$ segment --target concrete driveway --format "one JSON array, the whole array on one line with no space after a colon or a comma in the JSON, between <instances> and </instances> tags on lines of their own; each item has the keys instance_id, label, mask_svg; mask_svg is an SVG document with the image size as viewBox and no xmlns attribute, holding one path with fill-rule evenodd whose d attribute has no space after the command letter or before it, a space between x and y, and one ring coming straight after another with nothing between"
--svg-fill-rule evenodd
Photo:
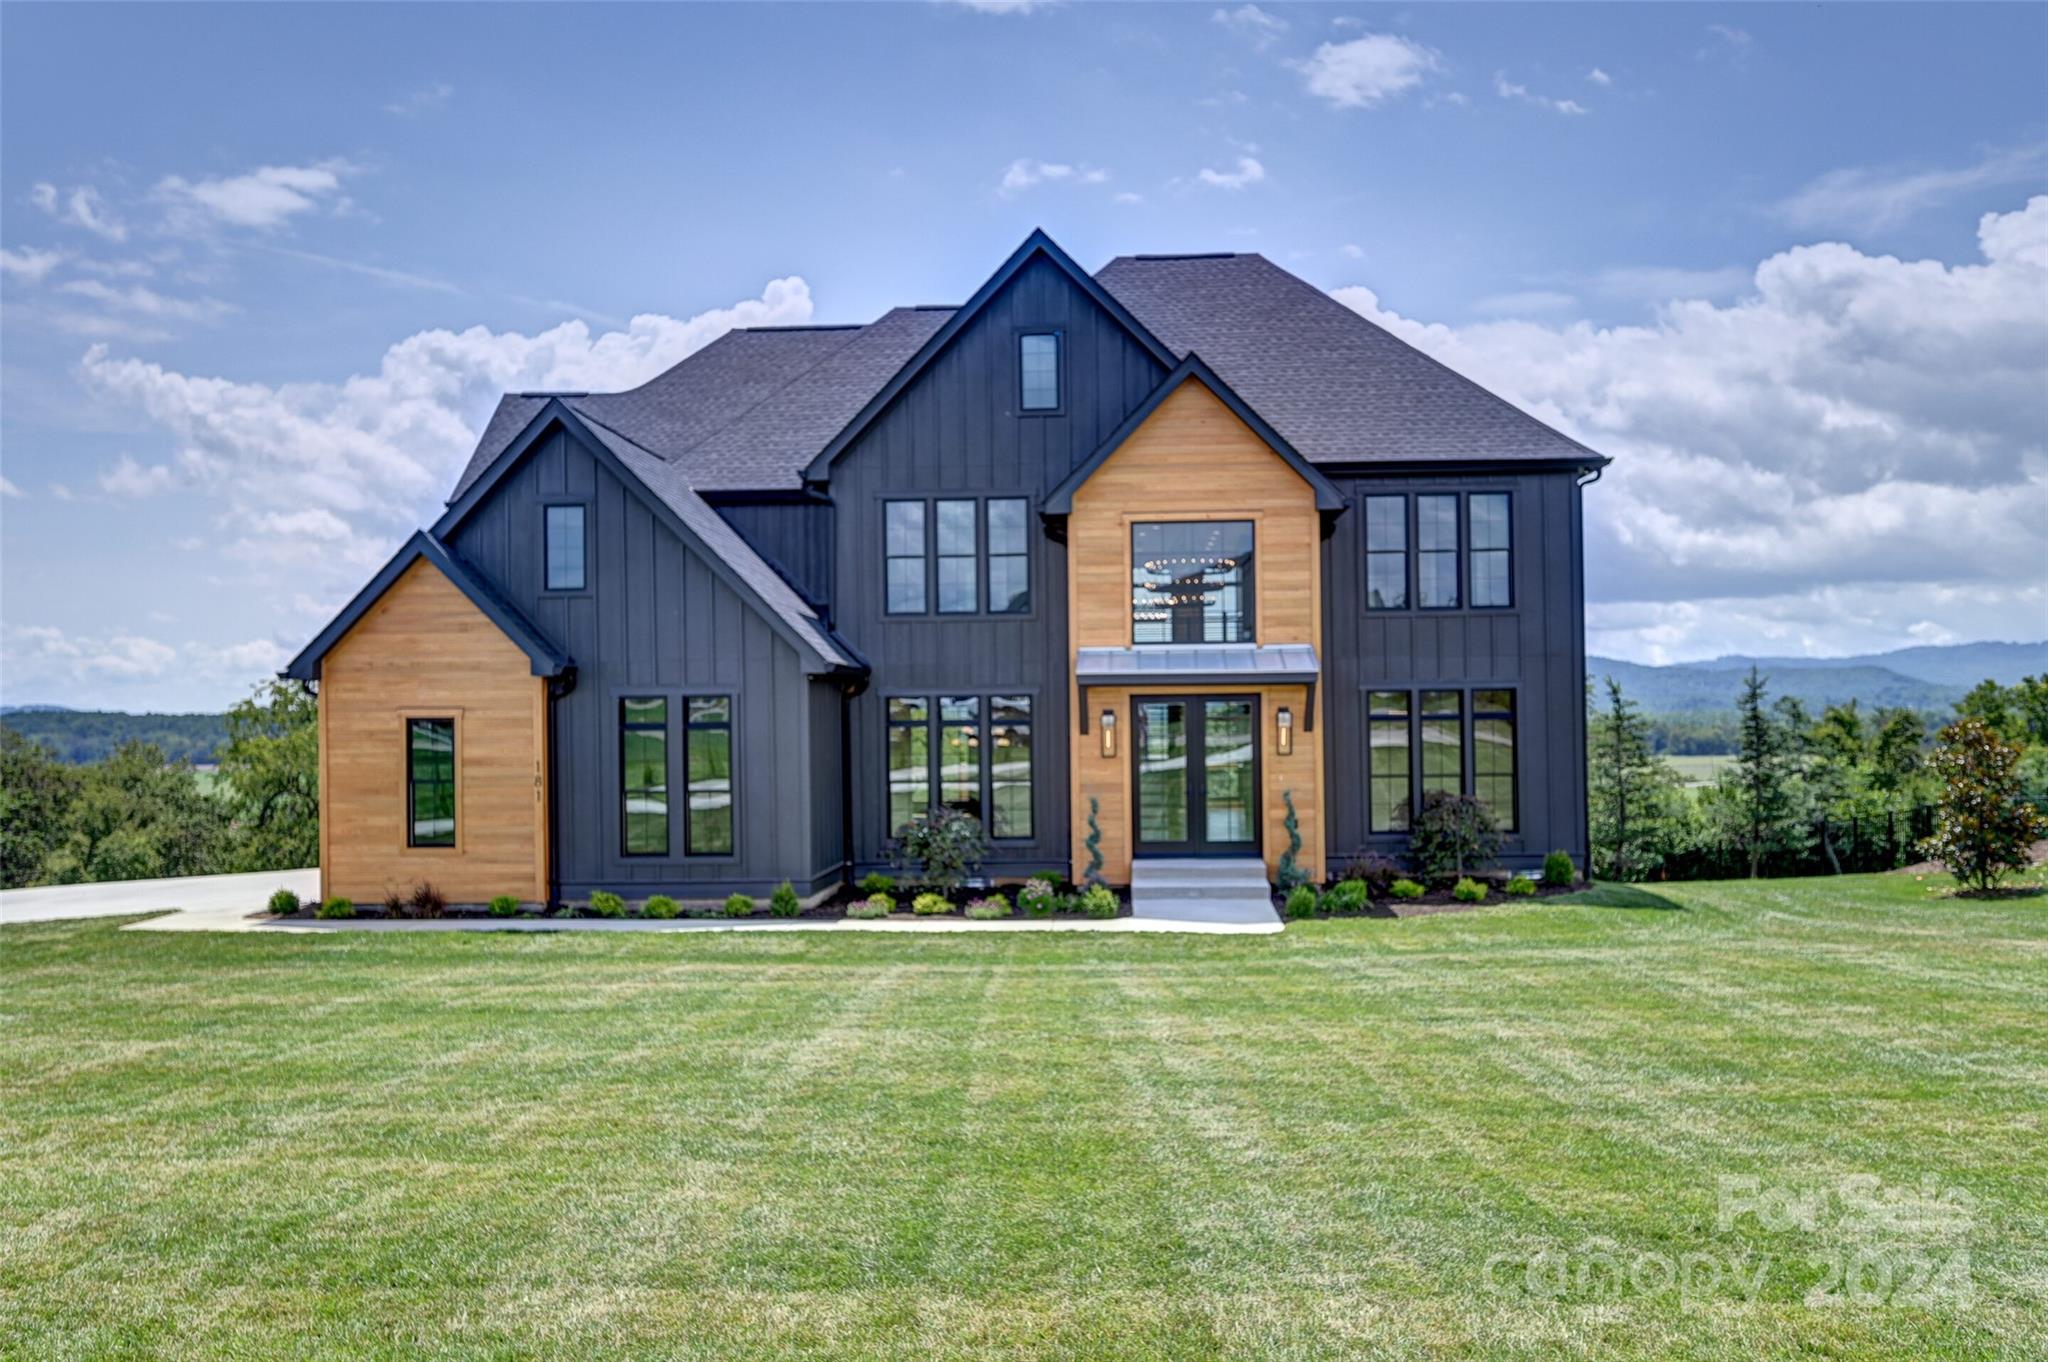
<instances>
[{"instance_id":1,"label":"concrete driveway","mask_svg":"<svg viewBox=\"0 0 2048 1362\"><path fill-rule=\"evenodd\" d=\"M128 915L176 910L192 915L190 926L223 925L264 908L273 890L288 887L307 900L318 895L318 869L297 870L39 887L0 892L0 925L18 923Z\"/></svg>"}]
</instances>

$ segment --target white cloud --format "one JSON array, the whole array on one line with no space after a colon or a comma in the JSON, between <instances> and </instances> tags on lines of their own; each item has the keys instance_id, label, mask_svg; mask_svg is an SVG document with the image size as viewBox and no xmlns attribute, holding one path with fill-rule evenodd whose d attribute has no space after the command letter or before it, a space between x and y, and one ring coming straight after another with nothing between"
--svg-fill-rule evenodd
<instances>
[{"instance_id":1,"label":"white cloud","mask_svg":"<svg viewBox=\"0 0 2048 1362\"><path fill-rule=\"evenodd\" d=\"M1352 243L1346 243L1340 249L1342 254L1351 259L1362 259L1365 255L1364 249Z\"/></svg>"},{"instance_id":2,"label":"white cloud","mask_svg":"<svg viewBox=\"0 0 2048 1362\"><path fill-rule=\"evenodd\" d=\"M1590 111L1572 99L1553 98L1537 94L1524 85L1509 81L1503 73L1496 73L1494 80L1495 92L1502 98L1526 103L1565 115L1584 115Z\"/></svg>"},{"instance_id":3,"label":"white cloud","mask_svg":"<svg viewBox=\"0 0 2048 1362\"><path fill-rule=\"evenodd\" d=\"M1007 167L998 184L998 194L1009 197L1040 185L1050 183L1100 184L1109 180L1109 172L1100 168L1022 158L1014 161Z\"/></svg>"},{"instance_id":4,"label":"white cloud","mask_svg":"<svg viewBox=\"0 0 2048 1362\"><path fill-rule=\"evenodd\" d=\"M1144 196L1139 193L1128 191L1120 191L1113 196L1113 202L1124 205L1137 205L1144 203Z\"/></svg>"},{"instance_id":5,"label":"white cloud","mask_svg":"<svg viewBox=\"0 0 2048 1362\"><path fill-rule=\"evenodd\" d=\"M74 636L55 626L8 626L5 631L6 670L10 686L18 691L25 677L31 686L50 684L43 678L85 681L97 678L133 679L158 677L166 674L177 661L177 649L156 640L119 631L103 636Z\"/></svg>"},{"instance_id":6,"label":"white cloud","mask_svg":"<svg viewBox=\"0 0 2048 1362\"><path fill-rule=\"evenodd\" d=\"M20 499L24 499L26 495L18 486L4 476L0 476L0 496Z\"/></svg>"},{"instance_id":7,"label":"white cloud","mask_svg":"<svg viewBox=\"0 0 2048 1362\"><path fill-rule=\"evenodd\" d=\"M112 496L136 499L151 497L171 490L175 485L175 475L169 467L161 465L146 467L124 453L114 467L98 477L98 484L102 491Z\"/></svg>"},{"instance_id":8,"label":"white cloud","mask_svg":"<svg viewBox=\"0 0 2048 1362\"><path fill-rule=\"evenodd\" d=\"M1575 311L1579 302L1572 294L1551 290L1531 290L1487 296L1473 303L1473 310L1483 315L1506 317L1519 317Z\"/></svg>"},{"instance_id":9,"label":"white cloud","mask_svg":"<svg viewBox=\"0 0 2048 1362\"><path fill-rule=\"evenodd\" d=\"M1256 4L1246 3L1234 9L1215 9L1211 20L1252 41L1256 48L1263 51L1289 29L1290 25L1284 20L1262 9Z\"/></svg>"},{"instance_id":10,"label":"white cloud","mask_svg":"<svg viewBox=\"0 0 2048 1362\"><path fill-rule=\"evenodd\" d=\"M1266 177L1266 171L1258 160L1250 156L1240 156L1233 169L1226 171L1204 168L1198 172L1198 180L1207 186L1235 191L1263 181Z\"/></svg>"},{"instance_id":11,"label":"white cloud","mask_svg":"<svg viewBox=\"0 0 2048 1362\"><path fill-rule=\"evenodd\" d=\"M1603 87L1608 87L1612 85L1612 77L1601 68L1596 66L1588 71L1585 78L1588 82Z\"/></svg>"},{"instance_id":12,"label":"white cloud","mask_svg":"<svg viewBox=\"0 0 2048 1362\"><path fill-rule=\"evenodd\" d=\"M1616 460L1588 501L1590 593L1601 604L1599 645L1625 656L1710 652L1744 644L1742 630L1807 630L1824 641L1851 601L1879 622L1859 638L1968 619L1967 634L2009 634L2016 620L2040 621L2044 590L2039 565L2048 559L2048 432L2041 423L2040 373L2048 370L2048 195L2013 213L1986 214L1979 226L1980 262L1900 261L1829 241L1792 248L1759 263L1750 293L1727 305L1698 299L1667 302L1650 325L1605 327L1579 322L1496 321L1458 328L1420 323L1384 310L1368 289L1337 290L1337 296L1374 321ZM1650 632L1689 619L1692 644ZM1682 603L1748 602L1686 617ZM1748 644L1790 635L1756 632Z\"/></svg>"},{"instance_id":13,"label":"white cloud","mask_svg":"<svg viewBox=\"0 0 2048 1362\"><path fill-rule=\"evenodd\" d=\"M1737 267L1701 268L1659 266L1617 266L1598 271L1591 279L1593 288L1605 296L1639 302L1661 303L1679 299L1727 299L1740 294L1749 288L1754 278L1754 270Z\"/></svg>"},{"instance_id":14,"label":"white cloud","mask_svg":"<svg viewBox=\"0 0 2048 1362\"><path fill-rule=\"evenodd\" d=\"M259 242L254 244L257 248L273 254L355 274L397 286L453 295L464 295L466 290L443 279L355 260ZM566 307L560 310L581 311Z\"/></svg>"},{"instance_id":15,"label":"white cloud","mask_svg":"<svg viewBox=\"0 0 2048 1362\"><path fill-rule=\"evenodd\" d=\"M0 273L18 278L29 284L39 283L65 258L61 252L27 248L17 251L0 246Z\"/></svg>"},{"instance_id":16,"label":"white cloud","mask_svg":"<svg viewBox=\"0 0 2048 1362\"><path fill-rule=\"evenodd\" d=\"M1440 61L1432 50L1395 35L1370 34L1341 43L1322 43L1310 58L1292 65L1303 74L1307 90L1338 108L1371 108L1418 86L1427 74L1439 68Z\"/></svg>"},{"instance_id":17,"label":"white cloud","mask_svg":"<svg viewBox=\"0 0 2048 1362\"><path fill-rule=\"evenodd\" d=\"M357 169L344 160L331 159L305 166L263 166L245 174L189 181L176 175L163 178L154 193L171 207L173 226L212 225L217 224L258 229L275 228L297 215L338 203L342 179Z\"/></svg>"},{"instance_id":18,"label":"white cloud","mask_svg":"<svg viewBox=\"0 0 2048 1362\"><path fill-rule=\"evenodd\" d=\"M413 117L444 107L452 98L455 87L444 82L436 82L419 88L384 105L385 112L402 117Z\"/></svg>"},{"instance_id":19,"label":"white cloud","mask_svg":"<svg viewBox=\"0 0 2048 1362\"><path fill-rule=\"evenodd\" d=\"M1746 65L1754 44L1753 37L1748 31L1724 24L1714 23L1704 27L1711 41L1695 51L1695 57L1703 61L1719 58L1739 69Z\"/></svg>"},{"instance_id":20,"label":"white cloud","mask_svg":"<svg viewBox=\"0 0 2048 1362\"><path fill-rule=\"evenodd\" d=\"M476 328L420 332L388 348L376 371L341 381L270 384L185 374L96 345L85 354L79 374L93 397L138 407L176 443L169 463L131 476L192 487L213 501L230 530L220 548L245 561L301 565L297 586L323 594L354 588L363 562L375 563L446 496L501 392L523 390L611 390L633 386L661 372L733 327L804 323L813 315L810 290L800 277L771 280L760 297L686 318L638 315L624 329L596 334L580 320L533 335ZM342 539L345 553L324 548Z\"/></svg>"},{"instance_id":21,"label":"white cloud","mask_svg":"<svg viewBox=\"0 0 2048 1362\"><path fill-rule=\"evenodd\" d=\"M216 320L234 310L232 306L220 300L210 298L184 299L169 297L143 286L116 288L96 279L81 279L67 282L58 287L62 293L88 298L114 309L160 319L208 322Z\"/></svg>"},{"instance_id":22,"label":"white cloud","mask_svg":"<svg viewBox=\"0 0 2048 1362\"><path fill-rule=\"evenodd\" d=\"M1968 167L1914 171L1843 168L1823 174L1777 205L1778 215L1796 228L1878 230L1906 220L1923 211L1979 189L2036 183L2048 172L2048 143L1992 152Z\"/></svg>"},{"instance_id":23,"label":"white cloud","mask_svg":"<svg viewBox=\"0 0 2048 1362\"><path fill-rule=\"evenodd\" d=\"M108 240L119 242L126 238L127 228L111 211L98 190L90 186L81 186L65 191L48 182L39 182L32 187L30 198L35 205L60 222L87 230Z\"/></svg>"}]
</instances>

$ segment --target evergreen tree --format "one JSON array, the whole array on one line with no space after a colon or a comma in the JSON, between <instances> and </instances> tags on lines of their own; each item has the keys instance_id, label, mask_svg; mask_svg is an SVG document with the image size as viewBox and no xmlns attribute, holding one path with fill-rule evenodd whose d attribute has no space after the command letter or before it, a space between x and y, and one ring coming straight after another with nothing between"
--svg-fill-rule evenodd
<instances>
[{"instance_id":1,"label":"evergreen tree","mask_svg":"<svg viewBox=\"0 0 2048 1362\"><path fill-rule=\"evenodd\" d=\"M1589 871L1594 877L1628 881L1641 879L1656 869L1663 859L1662 840L1673 784L1670 769L1652 752L1647 723L1633 701L1627 698L1612 676L1606 678L1607 704L1591 717L1589 740L1589 813L1595 866Z\"/></svg>"},{"instance_id":2,"label":"evergreen tree","mask_svg":"<svg viewBox=\"0 0 2048 1362\"><path fill-rule=\"evenodd\" d=\"M1745 679L1737 704L1739 745L1736 762L1722 774L1718 790L1727 807L1735 837L1746 858L1750 878L1758 878L1764 854L1792 843L1798 820L1789 737L1784 719L1767 705L1767 679L1753 666Z\"/></svg>"}]
</instances>

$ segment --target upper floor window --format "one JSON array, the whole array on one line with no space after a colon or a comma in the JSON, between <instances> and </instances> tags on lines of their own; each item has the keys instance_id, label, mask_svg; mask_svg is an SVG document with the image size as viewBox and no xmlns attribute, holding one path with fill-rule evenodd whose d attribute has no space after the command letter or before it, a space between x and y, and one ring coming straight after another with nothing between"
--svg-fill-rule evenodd
<instances>
[{"instance_id":1,"label":"upper floor window","mask_svg":"<svg viewBox=\"0 0 2048 1362\"><path fill-rule=\"evenodd\" d=\"M1019 337L1020 407L1026 411L1057 411L1061 405L1060 382L1060 332L1025 333Z\"/></svg>"},{"instance_id":2,"label":"upper floor window","mask_svg":"<svg viewBox=\"0 0 2048 1362\"><path fill-rule=\"evenodd\" d=\"M1134 644L1241 643L1254 642L1253 579L1254 526L1250 521L1136 522L1132 528L1132 604Z\"/></svg>"},{"instance_id":3,"label":"upper floor window","mask_svg":"<svg viewBox=\"0 0 2048 1362\"><path fill-rule=\"evenodd\" d=\"M545 589L549 591L581 591L586 586L586 562L585 507L580 504L546 506L544 529Z\"/></svg>"},{"instance_id":4,"label":"upper floor window","mask_svg":"<svg viewBox=\"0 0 2048 1362\"><path fill-rule=\"evenodd\" d=\"M1407 498L1400 495L1376 495L1365 498L1365 534L1367 565L1367 608L1379 610L1407 609L1408 604L1408 552Z\"/></svg>"},{"instance_id":5,"label":"upper floor window","mask_svg":"<svg viewBox=\"0 0 2048 1362\"><path fill-rule=\"evenodd\" d=\"M1469 595L1473 607L1505 607L1512 604L1510 499L1508 493L1474 493L1468 499L1469 539Z\"/></svg>"},{"instance_id":6,"label":"upper floor window","mask_svg":"<svg viewBox=\"0 0 2048 1362\"><path fill-rule=\"evenodd\" d=\"M406 721L407 740L408 846L449 849L456 845L455 726L454 718L411 718Z\"/></svg>"},{"instance_id":7,"label":"upper floor window","mask_svg":"<svg viewBox=\"0 0 2048 1362\"><path fill-rule=\"evenodd\" d=\"M962 498L886 501L884 607L888 614L1025 613L1031 608L1029 559L1028 502L1025 498Z\"/></svg>"},{"instance_id":8,"label":"upper floor window","mask_svg":"<svg viewBox=\"0 0 2048 1362\"><path fill-rule=\"evenodd\" d=\"M1418 604L1424 609L1455 608L1460 604L1459 577L1459 497L1454 494L1430 494L1416 497L1418 562L1417 567Z\"/></svg>"}]
</instances>

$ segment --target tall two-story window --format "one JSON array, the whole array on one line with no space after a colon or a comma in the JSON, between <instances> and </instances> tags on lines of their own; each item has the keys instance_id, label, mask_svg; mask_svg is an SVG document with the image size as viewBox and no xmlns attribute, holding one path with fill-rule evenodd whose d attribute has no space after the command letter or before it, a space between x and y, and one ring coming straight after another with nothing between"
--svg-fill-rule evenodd
<instances>
[{"instance_id":1,"label":"tall two-story window","mask_svg":"<svg viewBox=\"0 0 2048 1362\"><path fill-rule=\"evenodd\" d=\"M979 608L978 563L978 503L972 499L943 499L935 502L937 573L937 608L940 613L975 613Z\"/></svg>"},{"instance_id":2,"label":"tall two-story window","mask_svg":"<svg viewBox=\"0 0 2048 1362\"><path fill-rule=\"evenodd\" d=\"M921 499L885 502L885 611L892 614L923 613L927 610L925 504Z\"/></svg>"},{"instance_id":3,"label":"tall two-story window","mask_svg":"<svg viewBox=\"0 0 2048 1362\"><path fill-rule=\"evenodd\" d=\"M1254 526L1248 521L1136 522L1132 528L1132 603L1133 641L1137 644L1242 643L1254 642Z\"/></svg>"},{"instance_id":4,"label":"tall two-story window","mask_svg":"<svg viewBox=\"0 0 2048 1362\"><path fill-rule=\"evenodd\" d=\"M582 504L548 505L544 512L545 589L549 591L582 591L586 584L586 561L585 508Z\"/></svg>"},{"instance_id":5,"label":"tall two-story window","mask_svg":"<svg viewBox=\"0 0 2048 1362\"><path fill-rule=\"evenodd\" d=\"M1028 547L1028 502L1022 498L991 498L985 503L987 516L988 590L987 608L992 613L1021 613L1029 610L1031 604Z\"/></svg>"},{"instance_id":6,"label":"tall two-story window","mask_svg":"<svg viewBox=\"0 0 2048 1362\"><path fill-rule=\"evenodd\" d=\"M660 697L639 697L620 700L620 756L622 853L628 856L665 856L669 848L667 699Z\"/></svg>"},{"instance_id":7,"label":"tall two-story window","mask_svg":"<svg viewBox=\"0 0 2048 1362\"><path fill-rule=\"evenodd\" d=\"M888 700L887 751L889 817L889 832L892 836L914 819L927 812L931 804L929 777L929 704L923 697L894 697Z\"/></svg>"},{"instance_id":8,"label":"tall two-story window","mask_svg":"<svg viewBox=\"0 0 2048 1362\"><path fill-rule=\"evenodd\" d=\"M1411 767L1411 697L1407 691L1375 691L1369 693L1369 808L1370 830L1375 833L1399 832L1409 828L1412 796Z\"/></svg>"},{"instance_id":9,"label":"tall two-story window","mask_svg":"<svg viewBox=\"0 0 2048 1362\"><path fill-rule=\"evenodd\" d=\"M1376 495L1365 498L1365 527L1367 570L1367 607L1376 610L1400 610L1408 607L1408 549L1407 498L1399 495Z\"/></svg>"},{"instance_id":10,"label":"tall two-story window","mask_svg":"<svg viewBox=\"0 0 2048 1362\"><path fill-rule=\"evenodd\" d=\"M1423 609L1456 608L1459 604L1459 497L1454 494L1427 494L1416 497L1417 561L1417 591L1419 604Z\"/></svg>"},{"instance_id":11,"label":"tall two-story window","mask_svg":"<svg viewBox=\"0 0 2048 1362\"><path fill-rule=\"evenodd\" d=\"M1463 695L1457 691L1423 691L1421 695L1421 793L1425 803L1432 793L1463 794Z\"/></svg>"},{"instance_id":12,"label":"tall two-story window","mask_svg":"<svg viewBox=\"0 0 2048 1362\"><path fill-rule=\"evenodd\" d=\"M453 848L456 844L455 721L451 718L412 718L407 720L408 846L426 848Z\"/></svg>"},{"instance_id":13,"label":"tall two-story window","mask_svg":"<svg viewBox=\"0 0 2048 1362\"><path fill-rule=\"evenodd\" d=\"M1060 384L1060 334L1055 331L1022 334L1019 338L1019 399L1022 410L1029 412L1057 411L1061 407Z\"/></svg>"},{"instance_id":14,"label":"tall two-story window","mask_svg":"<svg viewBox=\"0 0 2048 1362\"><path fill-rule=\"evenodd\" d=\"M1512 605L1510 500L1508 493L1476 493L1469 496L1467 502L1469 525L1469 594L1472 607L1506 607Z\"/></svg>"},{"instance_id":15,"label":"tall two-story window","mask_svg":"<svg viewBox=\"0 0 2048 1362\"><path fill-rule=\"evenodd\" d=\"M685 734L687 818L685 852L689 855L730 855L734 849L734 823L732 757L732 701L730 695L687 697Z\"/></svg>"},{"instance_id":16,"label":"tall two-story window","mask_svg":"<svg viewBox=\"0 0 2048 1362\"><path fill-rule=\"evenodd\" d=\"M1472 730L1474 779L1473 794L1487 806L1502 832L1513 832L1517 827L1515 694L1512 690L1497 689L1474 691Z\"/></svg>"},{"instance_id":17,"label":"tall two-story window","mask_svg":"<svg viewBox=\"0 0 2048 1362\"><path fill-rule=\"evenodd\" d=\"M990 836L997 838L1028 838L1033 835L1031 698L1027 696L993 696L990 700Z\"/></svg>"}]
</instances>

